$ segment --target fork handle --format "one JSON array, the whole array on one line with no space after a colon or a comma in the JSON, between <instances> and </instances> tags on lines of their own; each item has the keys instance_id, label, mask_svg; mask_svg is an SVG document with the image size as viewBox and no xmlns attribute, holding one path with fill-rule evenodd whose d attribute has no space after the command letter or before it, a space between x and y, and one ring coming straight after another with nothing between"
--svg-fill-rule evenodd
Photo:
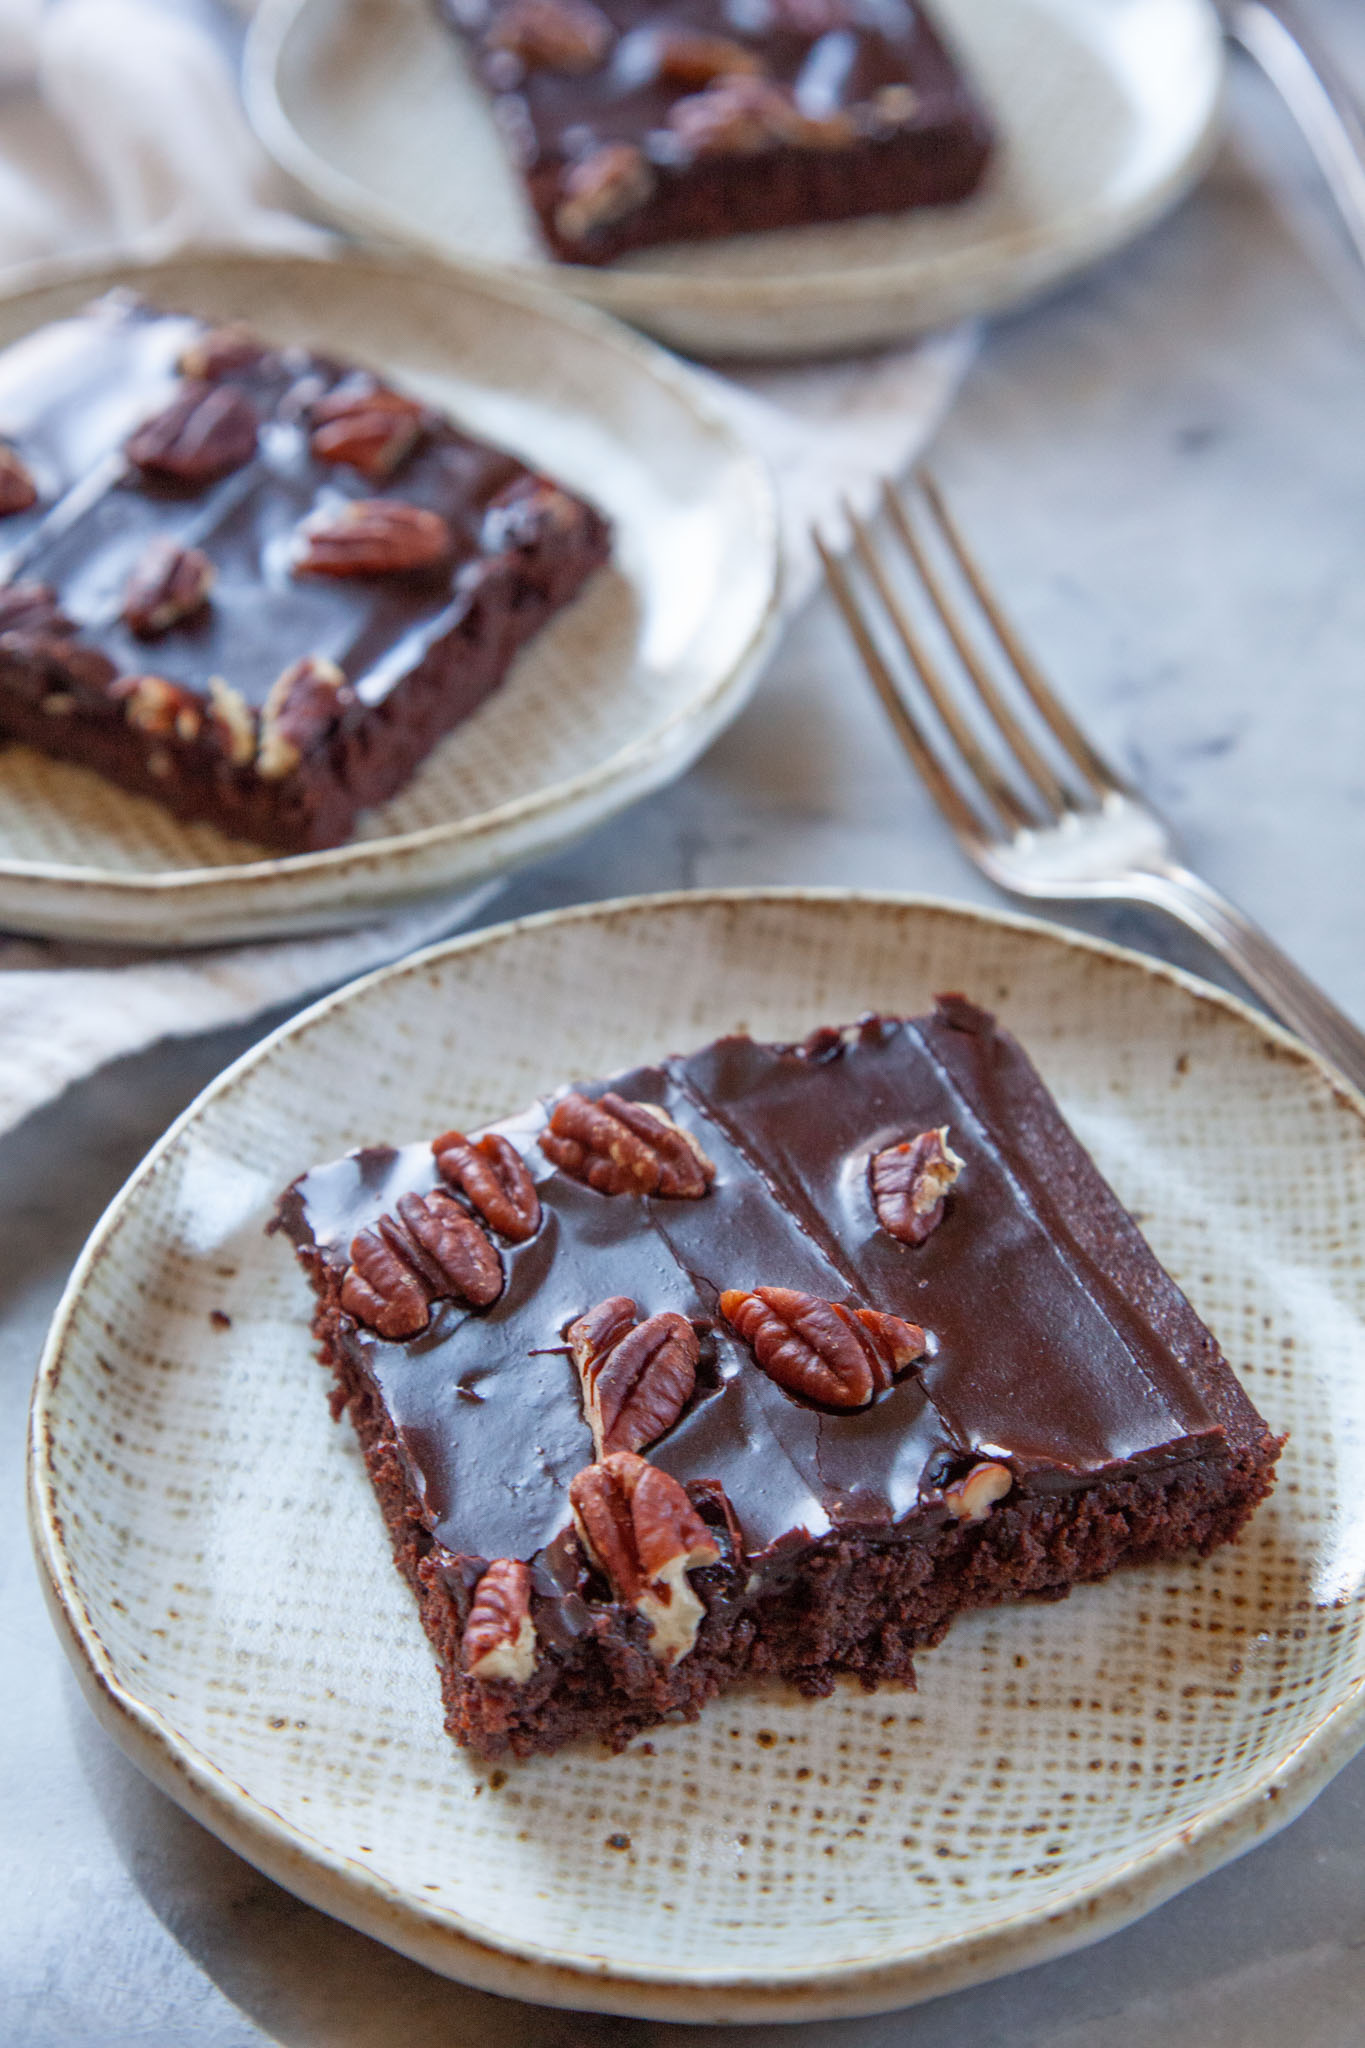
<instances>
[{"instance_id":1,"label":"fork handle","mask_svg":"<svg viewBox=\"0 0 1365 2048\"><path fill-rule=\"evenodd\" d=\"M1277 1019L1327 1059L1358 1090L1365 1094L1365 1034L1289 959L1261 928L1202 878L1182 866L1173 864L1139 878L1141 886L1132 892L1177 919L1211 946L1241 977Z\"/></svg>"},{"instance_id":2,"label":"fork handle","mask_svg":"<svg viewBox=\"0 0 1365 2048\"><path fill-rule=\"evenodd\" d=\"M1300 16L1295 0L1225 0L1223 12L1227 31L1255 61L1277 89L1308 142L1362 262L1365 263L1365 120L1343 73Z\"/></svg>"}]
</instances>

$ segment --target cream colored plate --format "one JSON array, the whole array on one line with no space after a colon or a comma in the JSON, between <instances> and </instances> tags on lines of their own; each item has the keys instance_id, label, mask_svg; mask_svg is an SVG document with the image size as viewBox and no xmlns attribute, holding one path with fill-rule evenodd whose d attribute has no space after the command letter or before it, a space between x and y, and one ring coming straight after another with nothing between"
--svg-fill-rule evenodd
<instances>
[{"instance_id":1,"label":"cream colored plate","mask_svg":"<svg viewBox=\"0 0 1365 2048\"><path fill-rule=\"evenodd\" d=\"M251 33L246 74L248 104L263 141L328 214L352 226L452 258L477 259L534 271L686 351L717 354L792 355L875 344L1028 297L1120 244L1168 208L1198 173L1211 147L1222 76L1221 34L1208 0L934 0L934 8L973 71L1002 131L1002 148L986 187L966 205L642 251L606 269L549 263L481 92L430 0L265 0Z\"/></svg>"},{"instance_id":2,"label":"cream colored plate","mask_svg":"<svg viewBox=\"0 0 1365 2048\"><path fill-rule=\"evenodd\" d=\"M252 320L272 339L312 344L378 367L468 425L588 494L615 522L614 562L523 653L503 686L433 752L404 791L363 818L352 843L321 853L272 858L207 826L183 826L150 801L126 794L88 772L15 747L0 749L0 925L12 930L147 945L183 946L364 922L382 906L483 878L553 849L679 773L739 709L765 652L777 605L778 549L773 493L762 464L710 410L694 379L659 351L596 315L509 279L355 255L332 261L209 251L148 266L72 272L0 302L0 347L121 283L166 306Z\"/></svg>"},{"instance_id":3,"label":"cream colored plate","mask_svg":"<svg viewBox=\"0 0 1365 2048\"><path fill-rule=\"evenodd\" d=\"M794 891L629 901L532 920L450 943L352 986L267 1041L207 1091L136 1174L92 1238L56 1319L32 1410L33 1525L64 1637L96 1713L154 1780L253 1862L314 1903L449 1975L529 1999L680 2019L794 2018L893 2007L1069 1949L1122 1924L1290 1819L1362 1742L1365 1670L1365 1104L1338 1094L1310 1055L1228 999L1141 960L1030 922L922 902ZM1277 1491L1235 1549L1078 1591L1068 1602L975 1614L921 1660L919 1693L845 1691L815 1704L776 1690L737 1694L614 1760L587 1750L489 1772L442 1734L436 1668L388 1548L349 1428L333 1428L307 1328L310 1296L285 1242L261 1235L276 1190L306 1166L366 1140L409 1137L509 1110L560 1079L606 1071L738 1026L786 1038L873 1007L917 1011L947 987L995 1006L1031 1049L1079 1133L1215 1330L1273 1426L1292 1431Z\"/></svg>"}]
</instances>

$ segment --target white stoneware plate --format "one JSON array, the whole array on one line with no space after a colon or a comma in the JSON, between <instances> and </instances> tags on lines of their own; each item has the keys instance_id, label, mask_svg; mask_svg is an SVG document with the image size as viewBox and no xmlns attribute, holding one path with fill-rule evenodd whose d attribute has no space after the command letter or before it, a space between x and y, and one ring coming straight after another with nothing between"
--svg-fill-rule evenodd
<instances>
[{"instance_id":1,"label":"white stoneware plate","mask_svg":"<svg viewBox=\"0 0 1365 2048\"><path fill-rule=\"evenodd\" d=\"M1121 1925L1289 1820L1365 1740L1365 1104L1338 1091L1312 1056L1228 998L1143 960L1028 921L920 901L800 891L631 900L495 928L382 971L312 1009L216 1081L151 1155L93 1234L54 1324L32 1409L32 1521L60 1629L96 1715L154 1780L255 1864L307 1899L439 1970L496 1991L553 2003L686 2020L805 2018L889 2008L1059 1953ZM1271 1424L1292 1431L1277 1490L1235 1549L1082 1589L1066 1602L976 1613L920 1661L920 1692L847 1690L815 1704L773 1689L735 1695L615 1759L584 1750L490 1771L442 1734L436 1668L389 1550L349 1428L333 1427L307 1328L311 1298L286 1244L261 1234L277 1190L303 1167L367 1140L414 1136L510 1110L554 1082L613 1069L737 1026L788 1039L871 1007L917 1011L951 987L995 1007L1032 1051L1078 1132L1224 1344Z\"/></svg>"},{"instance_id":2,"label":"white stoneware plate","mask_svg":"<svg viewBox=\"0 0 1365 2048\"><path fill-rule=\"evenodd\" d=\"M332 260L206 251L147 266L71 272L0 301L0 347L122 284L167 307L253 320L271 339L312 344L370 364L592 498L615 523L614 560L525 650L502 687L436 748L404 791L363 816L355 839L339 849L275 858L205 825L187 825L82 769L15 747L0 749L0 925L15 931L147 945L185 946L363 923L385 905L471 883L550 851L681 772L739 709L765 653L777 609L778 549L774 496L763 465L710 410L693 377L659 350L597 315L516 280L358 255Z\"/></svg>"},{"instance_id":3,"label":"white stoneware plate","mask_svg":"<svg viewBox=\"0 0 1365 2048\"><path fill-rule=\"evenodd\" d=\"M550 263L477 83L430 0L265 0L251 33L246 70L247 103L264 143L329 216L351 226L451 258L490 261L537 273L691 353L779 356L867 346L1026 298L1122 243L1169 208L1198 173L1211 149L1223 78L1221 34L1208 0L934 0L934 8L971 68L998 122L1003 144L986 186L965 205L641 251L605 269Z\"/></svg>"}]
</instances>

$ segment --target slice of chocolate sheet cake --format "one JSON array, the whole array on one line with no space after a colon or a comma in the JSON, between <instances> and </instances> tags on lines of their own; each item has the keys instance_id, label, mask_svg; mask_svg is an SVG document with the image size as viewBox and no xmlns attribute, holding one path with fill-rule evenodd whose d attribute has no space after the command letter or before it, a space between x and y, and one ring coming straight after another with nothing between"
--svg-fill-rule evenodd
<instances>
[{"instance_id":1,"label":"slice of chocolate sheet cake","mask_svg":"<svg viewBox=\"0 0 1365 2048\"><path fill-rule=\"evenodd\" d=\"M286 852L331 847L350 836L359 813L396 793L436 745L501 683L517 653L609 557L609 526L589 504L367 371L299 347L275 347L238 325L221 327L117 293L0 351L0 736L84 766L174 813Z\"/></svg>"},{"instance_id":2,"label":"slice of chocolate sheet cake","mask_svg":"<svg viewBox=\"0 0 1365 2048\"><path fill-rule=\"evenodd\" d=\"M466 42L552 254L564 261L600 265L641 247L962 202L979 188L993 149L993 124L945 39L917 0L634 0L438 0L439 10Z\"/></svg>"},{"instance_id":3,"label":"slice of chocolate sheet cake","mask_svg":"<svg viewBox=\"0 0 1365 2048\"><path fill-rule=\"evenodd\" d=\"M788 1047L739 1037L559 1096L479 1133L363 1150L303 1175L278 1210L319 1297L315 1329L360 1439L392 1542L440 1659L450 1731L484 1755L551 1749L587 1733L619 1745L666 1716L693 1716L712 1695L750 1674L778 1675L820 1695L840 1676L913 1682L912 1658L965 1609L1026 1594L1054 1597L1112 1570L1230 1541L1271 1485L1280 1443L1251 1405L1209 1333L1074 1137L1024 1052L981 1009L949 996L925 1019L874 1017Z\"/></svg>"}]
</instances>

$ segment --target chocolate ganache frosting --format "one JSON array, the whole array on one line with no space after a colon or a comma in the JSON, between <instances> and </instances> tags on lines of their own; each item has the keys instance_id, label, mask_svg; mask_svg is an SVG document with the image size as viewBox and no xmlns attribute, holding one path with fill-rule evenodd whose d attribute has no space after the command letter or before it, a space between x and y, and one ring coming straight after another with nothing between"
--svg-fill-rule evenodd
<instances>
[{"instance_id":1,"label":"chocolate ganache frosting","mask_svg":"<svg viewBox=\"0 0 1365 2048\"><path fill-rule=\"evenodd\" d=\"M298 535L307 517L376 494L377 484L352 467L316 461L310 450L310 410L360 373L305 349L244 346L229 383L257 415L255 442L226 472L194 486L140 471L124 458L124 442L184 389L181 362L208 331L201 319L153 310L126 293L112 293L86 311L37 332L0 355L0 430L17 441L40 489L34 506L0 526L0 584L39 582L54 590L82 648L98 649L121 675L167 672L176 683L206 695L213 678L226 678L249 706L262 706L286 661L303 654L339 664L363 705L377 706L469 608L480 562L501 540L487 532L491 500L525 471L513 458L469 439L433 414L423 414L421 437L401 465L401 499L446 519L453 540L438 572L389 577L302 577L295 572ZM202 549L216 568L211 601L148 645L123 617L128 578L153 542Z\"/></svg>"},{"instance_id":2,"label":"chocolate ganache frosting","mask_svg":"<svg viewBox=\"0 0 1365 2048\"><path fill-rule=\"evenodd\" d=\"M977 188L990 153L993 126L948 47L921 6L908 0L616 0L437 0L441 11L468 44L508 150L521 171L550 249L566 261L603 262L638 246L960 201Z\"/></svg>"},{"instance_id":3,"label":"chocolate ganache frosting","mask_svg":"<svg viewBox=\"0 0 1365 2048\"><path fill-rule=\"evenodd\" d=\"M86 767L186 818L205 818L237 836L291 851L341 844L361 812L397 792L441 739L499 686L516 654L608 557L609 527L592 507L504 452L471 439L431 407L366 370L296 346L275 347L236 322L220 328L114 291L81 313L45 326L0 352L0 735Z\"/></svg>"},{"instance_id":4,"label":"chocolate ganache frosting","mask_svg":"<svg viewBox=\"0 0 1365 2048\"><path fill-rule=\"evenodd\" d=\"M820 1540L845 1529L904 1542L939 1531L951 1512L944 1493L985 1459L1005 1468L1018 1496L1070 1493L1123 1466L1153 1472L1194 1459L1218 1461L1238 1394L1210 1336L1071 1135L1026 1056L986 1013L950 996L925 1020L873 1017L791 1047L732 1037L580 1091L657 1106L695 1139L716 1170L702 1198L603 1193L551 1165L539 1146L556 1101L493 1125L523 1156L542 1204L539 1226L526 1242L499 1244L504 1289L487 1309L436 1299L421 1335L393 1342L343 1314L332 1337L380 1400L438 1559L540 1561L539 1587L562 1581L570 1482L596 1455L567 1331L605 1297L631 1297L642 1319L670 1310L691 1321L701 1341L695 1388L677 1420L645 1453L705 1502L723 1488L751 1592ZM924 1354L864 1408L836 1411L802 1400L763 1370L719 1307L723 1293L776 1287L905 1319L925 1331ZM280 1221L307 1260L345 1269L353 1240L408 1196L444 1186L429 1143L366 1149L304 1175L281 1200ZM941 1128L962 1166L921 1244L895 1237L880 1219L868 1168L879 1153Z\"/></svg>"}]
</instances>

